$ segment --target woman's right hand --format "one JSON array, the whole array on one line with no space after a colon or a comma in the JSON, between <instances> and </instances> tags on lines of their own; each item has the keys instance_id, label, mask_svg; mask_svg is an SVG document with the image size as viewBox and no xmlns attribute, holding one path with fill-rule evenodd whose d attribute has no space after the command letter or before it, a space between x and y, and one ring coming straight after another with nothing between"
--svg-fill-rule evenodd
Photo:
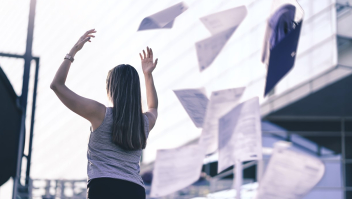
<instances>
[{"instance_id":1,"label":"woman's right hand","mask_svg":"<svg viewBox=\"0 0 352 199\"><path fill-rule=\"evenodd\" d=\"M139 53L141 59L142 69L144 74L147 75L151 74L152 72L155 68L157 64L158 59L157 58L153 64L153 53L151 48L147 47L147 55L143 49L143 57L141 53Z\"/></svg>"},{"instance_id":2,"label":"woman's right hand","mask_svg":"<svg viewBox=\"0 0 352 199\"><path fill-rule=\"evenodd\" d=\"M95 29L90 29L92 30L89 30L80 37L80 39L79 39L71 50L70 53L71 56L74 56L78 51L82 49L82 48L86 42L91 42L90 39L90 38L94 38L95 36L92 34L97 32L96 31Z\"/></svg>"}]
</instances>

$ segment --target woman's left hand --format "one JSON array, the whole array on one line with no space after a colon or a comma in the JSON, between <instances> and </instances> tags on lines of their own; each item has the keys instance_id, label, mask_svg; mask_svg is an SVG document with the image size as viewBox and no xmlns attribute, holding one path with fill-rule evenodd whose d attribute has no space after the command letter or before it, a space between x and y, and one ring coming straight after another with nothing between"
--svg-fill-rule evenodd
<instances>
[{"instance_id":1,"label":"woman's left hand","mask_svg":"<svg viewBox=\"0 0 352 199\"><path fill-rule=\"evenodd\" d=\"M147 55L143 49L143 57L141 53L139 53L141 60L142 69L144 74L146 75L146 74L150 75L155 68L157 64L158 60L157 58L154 62L153 64L153 52L151 48L147 47Z\"/></svg>"},{"instance_id":2,"label":"woman's left hand","mask_svg":"<svg viewBox=\"0 0 352 199\"><path fill-rule=\"evenodd\" d=\"M80 38L71 50L72 55L73 54L75 54L80 50L81 50L84 45L87 41L91 42L90 39L92 37L94 38L95 36L91 34L96 33L95 29L90 29L92 30L89 30L85 33Z\"/></svg>"}]
</instances>

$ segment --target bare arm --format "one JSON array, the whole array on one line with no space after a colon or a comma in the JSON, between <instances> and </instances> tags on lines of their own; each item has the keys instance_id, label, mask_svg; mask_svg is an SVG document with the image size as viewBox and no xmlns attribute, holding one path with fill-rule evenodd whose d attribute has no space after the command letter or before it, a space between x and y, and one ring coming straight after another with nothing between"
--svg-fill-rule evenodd
<instances>
[{"instance_id":1,"label":"bare arm","mask_svg":"<svg viewBox=\"0 0 352 199\"><path fill-rule=\"evenodd\" d=\"M142 65L142 67L145 79L146 88L147 100L148 110L146 113L147 116L149 121L149 131L154 127L158 115L157 111L158 105L158 100L153 78L152 73L152 72L155 68L157 64L158 59L157 58L153 64L153 54L152 49L151 49L147 47L147 55L143 49L143 56L140 54Z\"/></svg>"},{"instance_id":2,"label":"bare arm","mask_svg":"<svg viewBox=\"0 0 352 199\"><path fill-rule=\"evenodd\" d=\"M55 76L50 86L50 87L55 93L65 106L74 112L81 116L90 121L94 130L100 125L104 118L105 114L105 106L93 100L78 95L67 87L65 84L66 79L70 68L71 62L70 60L64 59ZM88 41L90 42L90 38L95 36L90 34L97 32L93 29L86 32L79 40L72 49L69 54L74 57L77 52L82 48L84 44Z\"/></svg>"}]
</instances>

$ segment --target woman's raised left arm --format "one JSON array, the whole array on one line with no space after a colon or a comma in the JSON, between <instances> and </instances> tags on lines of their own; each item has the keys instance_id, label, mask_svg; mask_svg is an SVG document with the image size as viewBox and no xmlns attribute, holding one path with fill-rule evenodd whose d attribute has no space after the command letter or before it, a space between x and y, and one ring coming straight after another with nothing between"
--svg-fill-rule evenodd
<instances>
[{"instance_id":1,"label":"woman's raised left arm","mask_svg":"<svg viewBox=\"0 0 352 199\"><path fill-rule=\"evenodd\" d=\"M93 127L94 128L100 125L103 120L105 115L105 111L106 107L102 104L93 100L80 96L68 88L65 84L66 79L71 65L71 61L65 58L55 75L50 87L55 93L65 106L74 112L90 121ZM68 54L73 58L78 51L81 50L85 43L89 41L90 43L90 38L95 36L91 34L96 33L95 28L86 32L78 41L74 46Z\"/></svg>"}]
</instances>

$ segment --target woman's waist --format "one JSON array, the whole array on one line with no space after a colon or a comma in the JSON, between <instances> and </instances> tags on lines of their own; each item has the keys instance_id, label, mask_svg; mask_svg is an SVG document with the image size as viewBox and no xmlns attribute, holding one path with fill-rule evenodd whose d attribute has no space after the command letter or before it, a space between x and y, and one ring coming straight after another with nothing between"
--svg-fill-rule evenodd
<instances>
[{"instance_id":1,"label":"woman's waist","mask_svg":"<svg viewBox=\"0 0 352 199\"><path fill-rule=\"evenodd\" d=\"M104 187L104 184L109 186L113 185L117 185L115 187L133 186L137 188L138 187L142 187L144 190L144 185L142 185L139 183L134 182L130 180L122 179L118 178L106 177L98 177L100 178L95 178L88 181L87 187L93 186L96 184L103 185Z\"/></svg>"},{"instance_id":2,"label":"woman's waist","mask_svg":"<svg viewBox=\"0 0 352 199\"><path fill-rule=\"evenodd\" d=\"M98 162L109 163L118 164L118 163L122 164L135 165L139 165L140 160L140 156L136 155L133 155L129 154L129 155L117 153L107 152L101 152L103 151L97 152L88 150L87 153L87 157L88 161L94 161Z\"/></svg>"},{"instance_id":3,"label":"woman's waist","mask_svg":"<svg viewBox=\"0 0 352 199\"><path fill-rule=\"evenodd\" d=\"M96 167L93 166L89 167L89 165L87 170L88 178L88 182L90 183L93 179L104 178L109 178L125 180L131 182L132 182L144 187L144 183L140 175L139 176L139 171L135 170L131 170L121 169L117 168L103 169Z\"/></svg>"},{"instance_id":4,"label":"woman's waist","mask_svg":"<svg viewBox=\"0 0 352 199\"><path fill-rule=\"evenodd\" d=\"M139 163L135 163L118 161L109 160L109 161L102 160L96 159L88 159L88 170L93 170L97 172L106 172L119 173L121 172L132 175L138 174L139 176L140 168Z\"/></svg>"}]
</instances>

